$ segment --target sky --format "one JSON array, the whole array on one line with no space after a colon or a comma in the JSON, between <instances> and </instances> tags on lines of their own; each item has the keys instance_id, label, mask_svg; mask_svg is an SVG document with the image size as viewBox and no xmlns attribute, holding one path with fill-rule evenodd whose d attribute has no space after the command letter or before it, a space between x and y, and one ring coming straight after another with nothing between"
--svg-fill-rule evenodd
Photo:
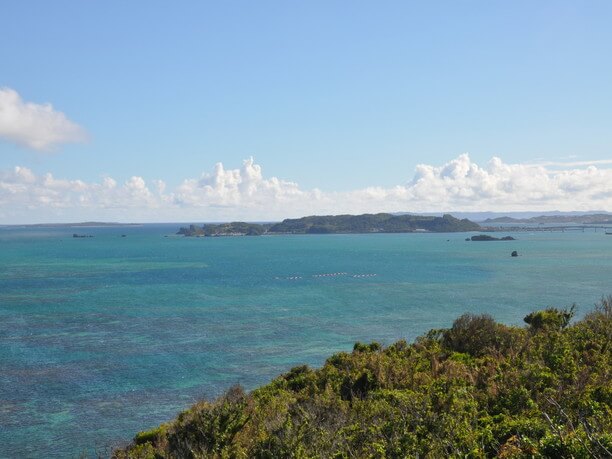
<instances>
[{"instance_id":1,"label":"sky","mask_svg":"<svg viewBox=\"0 0 612 459\"><path fill-rule=\"evenodd\" d=\"M98 2L23 0L3 5L0 20L0 224L94 220L146 222L175 221L268 220L322 213L484 211L612 210L612 3L608 1L334 1L283 2L279 1L108 1Z\"/></svg>"}]
</instances>

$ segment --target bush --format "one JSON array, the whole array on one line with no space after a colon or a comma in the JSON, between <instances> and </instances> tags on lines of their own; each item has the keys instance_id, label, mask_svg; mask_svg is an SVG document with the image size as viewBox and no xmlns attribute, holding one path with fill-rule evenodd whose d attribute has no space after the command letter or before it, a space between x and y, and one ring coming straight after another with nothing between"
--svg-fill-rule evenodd
<instances>
[{"instance_id":1,"label":"bush","mask_svg":"<svg viewBox=\"0 0 612 459\"><path fill-rule=\"evenodd\" d=\"M524 322L530 325L531 330L535 331L546 330L560 330L566 328L569 324L574 315L575 309L575 304L569 309L560 310L556 308L550 308L534 312L529 314L524 318Z\"/></svg>"},{"instance_id":2,"label":"bush","mask_svg":"<svg viewBox=\"0 0 612 459\"><path fill-rule=\"evenodd\" d=\"M481 315L465 314L454 321L451 329L447 330L442 333L442 343L444 347L453 351L461 353L467 353L474 356L479 356L484 354L487 349L494 348L497 342L496 332L497 325L492 317L486 314Z\"/></svg>"}]
</instances>

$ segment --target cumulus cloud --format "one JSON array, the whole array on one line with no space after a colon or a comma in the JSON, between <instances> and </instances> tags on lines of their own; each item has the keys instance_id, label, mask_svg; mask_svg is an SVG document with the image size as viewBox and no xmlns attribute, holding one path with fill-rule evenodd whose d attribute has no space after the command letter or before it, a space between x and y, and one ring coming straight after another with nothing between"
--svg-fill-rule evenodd
<instances>
[{"instance_id":1,"label":"cumulus cloud","mask_svg":"<svg viewBox=\"0 0 612 459\"><path fill-rule=\"evenodd\" d=\"M281 204L296 201L307 198L310 193L300 190L297 183L281 180L275 177L265 179L262 174L261 166L255 164L253 158L244 161L241 169L226 170L222 163L216 163L213 173L205 173L198 179L188 179L183 181L173 196L173 202L178 205L187 207L192 206L200 207L213 206L233 207L240 206L256 207L264 209L272 204Z\"/></svg>"},{"instance_id":2,"label":"cumulus cloud","mask_svg":"<svg viewBox=\"0 0 612 459\"><path fill-rule=\"evenodd\" d=\"M239 169L226 169L222 163L216 164L212 172L204 173L199 177L186 179L171 191L162 180L146 180L138 175L121 182L106 176L98 183L54 178L52 174L37 175L27 168L18 167L0 174L0 220L10 224L16 220L64 219L77 220L82 216L139 221L185 220L212 221L241 219L246 220L266 220L307 215L393 211L430 212L453 211L483 211L612 210L612 169L585 163L586 167L552 168L542 165L506 163L494 156L486 165L478 165L465 153L441 166L419 164L411 180L393 187L371 187L345 192L327 192L316 189L304 190L297 183L273 177L265 177L261 168L252 158L245 160Z\"/></svg>"},{"instance_id":3,"label":"cumulus cloud","mask_svg":"<svg viewBox=\"0 0 612 459\"><path fill-rule=\"evenodd\" d=\"M96 210L113 209L155 209L159 203L149 190L143 178L139 177L132 177L120 186L114 179L108 177L103 179L101 183L88 183L81 180L72 180L58 179L49 173L37 176L29 169L17 166L12 170L0 174L0 207L4 209L5 216L8 210L20 211L24 209L49 211L65 209L74 210L86 208Z\"/></svg>"},{"instance_id":4,"label":"cumulus cloud","mask_svg":"<svg viewBox=\"0 0 612 459\"><path fill-rule=\"evenodd\" d=\"M84 141L87 136L83 128L71 121L61 112L55 110L51 104L38 104L30 102L24 102L20 96L15 90L8 88L0 88L0 137L22 146L40 151L51 151L61 144Z\"/></svg>"},{"instance_id":5,"label":"cumulus cloud","mask_svg":"<svg viewBox=\"0 0 612 459\"><path fill-rule=\"evenodd\" d=\"M428 165L418 165L414 179L404 189L407 194L407 199L418 204L421 209L434 204L441 209L480 210L549 210L553 209L568 210L612 209L612 169L599 169L594 166L583 168L553 170L541 165L517 164L508 164L496 157L492 158L486 166L482 167L472 161L466 153L457 158L440 167Z\"/></svg>"}]
</instances>

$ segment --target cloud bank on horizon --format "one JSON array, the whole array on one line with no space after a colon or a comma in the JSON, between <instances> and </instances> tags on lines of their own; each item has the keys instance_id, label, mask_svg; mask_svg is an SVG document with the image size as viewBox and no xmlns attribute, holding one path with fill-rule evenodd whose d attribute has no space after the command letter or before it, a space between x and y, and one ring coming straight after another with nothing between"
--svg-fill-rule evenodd
<instances>
[{"instance_id":1,"label":"cloud bank on horizon","mask_svg":"<svg viewBox=\"0 0 612 459\"><path fill-rule=\"evenodd\" d=\"M98 183L55 178L51 173L37 175L22 166L0 173L0 223L16 223L97 220L113 220L137 222L154 221L184 221L271 220L317 214L327 214L404 211L411 212L468 211L565 211L612 210L612 169L581 162L581 168L573 165L563 168L561 162L553 165L509 164L494 156L484 167L474 163L466 153L440 166L420 164L410 182L389 188L373 187L343 192L301 189L297 183L273 177L265 178L261 167L251 158L244 161L239 169L226 169L222 163L217 163L212 172L204 173L199 177L186 179L170 191L162 180L146 180L136 175L121 184L107 176Z\"/></svg>"},{"instance_id":2,"label":"cloud bank on horizon","mask_svg":"<svg viewBox=\"0 0 612 459\"><path fill-rule=\"evenodd\" d=\"M60 145L68 143L82 142L87 139L86 131L77 124L67 118L65 114L55 110L51 104L38 104L30 102L24 102L20 95L14 90L10 88L0 88L0 137L13 143L41 152L52 151Z\"/></svg>"}]
</instances>

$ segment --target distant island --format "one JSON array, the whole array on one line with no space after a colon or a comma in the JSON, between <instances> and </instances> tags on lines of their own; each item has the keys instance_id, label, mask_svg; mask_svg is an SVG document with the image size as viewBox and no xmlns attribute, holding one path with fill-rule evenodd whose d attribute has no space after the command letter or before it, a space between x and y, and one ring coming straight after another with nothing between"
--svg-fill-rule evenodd
<instances>
[{"instance_id":1,"label":"distant island","mask_svg":"<svg viewBox=\"0 0 612 459\"><path fill-rule=\"evenodd\" d=\"M260 224L240 222L230 222L232 223L212 224L204 224L203 226L191 225L188 227L181 227L176 234L192 237L229 236L255 236L265 234L271 225L272 224Z\"/></svg>"},{"instance_id":2,"label":"distant island","mask_svg":"<svg viewBox=\"0 0 612 459\"><path fill-rule=\"evenodd\" d=\"M106 222L105 222L87 221L89 222L61 223L44 223L26 224L4 225L0 225L0 226L11 227L25 227L54 228L93 227L118 227L141 226L141 224L135 223Z\"/></svg>"},{"instance_id":3,"label":"distant island","mask_svg":"<svg viewBox=\"0 0 612 459\"><path fill-rule=\"evenodd\" d=\"M600 214L570 215L544 215L527 218L515 218L506 216L486 219L482 223L488 224L509 223L543 224L559 224L566 223L589 224L612 224L612 214Z\"/></svg>"},{"instance_id":4,"label":"distant island","mask_svg":"<svg viewBox=\"0 0 612 459\"><path fill-rule=\"evenodd\" d=\"M515 240L515 238L511 236L507 236L500 238L493 237L489 235L476 235L469 238L465 240L478 241L511 241Z\"/></svg>"},{"instance_id":5,"label":"distant island","mask_svg":"<svg viewBox=\"0 0 612 459\"><path fill-rule=\"evenodd\" d=\"M465 232L482 230L479 225L467 219L458 219L449 214L441 216L396 215L385 213L376 214L324 216L311 216L295 219L286 219L279 223L262 224L239 222L216 224L192 225L180 228L177 234L192 237L217 236L253 236L267 234L336 234L359 233L397 233L430 232L442 233L447 232Z\"/></svg>"}]
</instances>

